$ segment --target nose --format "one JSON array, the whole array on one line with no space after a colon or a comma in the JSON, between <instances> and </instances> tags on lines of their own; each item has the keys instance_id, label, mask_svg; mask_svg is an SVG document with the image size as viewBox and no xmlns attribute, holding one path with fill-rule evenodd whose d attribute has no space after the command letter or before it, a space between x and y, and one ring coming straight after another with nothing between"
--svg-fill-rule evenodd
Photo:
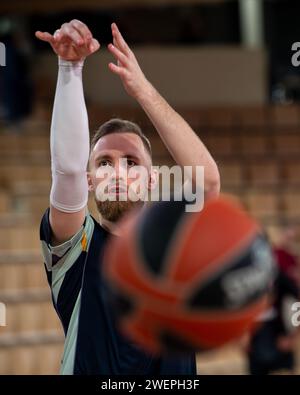
<instances>
[{"instance_id":1,"label":"nose","mask_svg":"<svg viewBox=\"0 0 300 395\"><path fill-rule=\"evenodd\" d=\"M124 182L126 180L127 176L127 162L126 158L120 158L119 160L115 162L114 166L114 170L112 174L112 180L115 181L120 181Z\"/></svg>"}]
</instances>

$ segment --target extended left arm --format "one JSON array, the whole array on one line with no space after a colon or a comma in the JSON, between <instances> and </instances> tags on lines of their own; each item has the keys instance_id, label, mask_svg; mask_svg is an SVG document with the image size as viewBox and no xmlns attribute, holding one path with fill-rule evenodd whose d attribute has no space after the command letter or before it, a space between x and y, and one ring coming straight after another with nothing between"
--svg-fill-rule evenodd
<instances>
[{"instance_id":1,"label":"extended left arm","mask_svg":"<svg viewBox=\"0 0 300 395\"><path fill-rule=\"evenodd\" d=\"M119 75L128 94L137 100L146 113L162 139L167 148L176 162L181 166L190 166L194 169L195 166L204 166L204 179L205 199L207 200L218 196L220 189L220 180L218 168L215 162L206 147L188 124L166 101L157 91L145 77L133 53L129 48L115 24L112 25L113 43L107 47L117 60L117 65L111 62L109 65L110 70Z\"/></svg>"}]
</instances>

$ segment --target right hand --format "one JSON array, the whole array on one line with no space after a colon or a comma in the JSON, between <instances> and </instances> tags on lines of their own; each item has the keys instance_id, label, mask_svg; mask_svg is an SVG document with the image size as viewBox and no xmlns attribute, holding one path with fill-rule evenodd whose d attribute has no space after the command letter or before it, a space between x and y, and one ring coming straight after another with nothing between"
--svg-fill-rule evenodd
<instances>
[{"instance_id":1,"label":"right hand","mask_svg":"<svg viewBox=\"0 0 300 395\"><path fill-rule=\"evenodd\" d=\"M50 33L37 31L35 34L38 39L49 43L56 54L62 59L70 61L79 61L84 59L95 52L100 48L100 44L92 35L92 34L86 25L80 21L75 19L68 23L64 23L52 36Z\"/></svg>"}]
</instances>

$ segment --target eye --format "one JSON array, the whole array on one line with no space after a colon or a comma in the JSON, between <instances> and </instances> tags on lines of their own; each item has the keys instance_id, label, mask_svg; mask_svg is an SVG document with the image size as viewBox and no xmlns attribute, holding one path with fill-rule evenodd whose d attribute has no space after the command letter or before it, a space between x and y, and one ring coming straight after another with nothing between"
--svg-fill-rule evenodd
<instances>
[{"instance_id":1,"label":"eye","mask_svg":"<svg viewBox=\"0 0 300 395\"><path fill-rule=\"evenodd\" d=\"M109 166L110 164L111 163L107 160L106 160L102 159L104 160L99 161L98 166L99 164L99 167Z\"/></svg>"},{"instance_id":2,"label":"eye","mask_svg":"<svg viewBox=\"0 0 300 395\"><path fill-rule=\"evenodd\" d=\"M136 165L136 162L130 159L127 159L127 164L130 168L131 167Z\"/></svg>"}]
</instances>

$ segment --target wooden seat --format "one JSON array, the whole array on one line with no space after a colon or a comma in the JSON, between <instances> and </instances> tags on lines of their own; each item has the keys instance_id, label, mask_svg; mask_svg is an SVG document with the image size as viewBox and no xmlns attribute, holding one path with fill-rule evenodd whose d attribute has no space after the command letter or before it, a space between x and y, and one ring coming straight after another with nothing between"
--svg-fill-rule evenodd
<instances>
[{"instance_id":1,"label":"wooden seat","mask_svg":"<svg viewBox=\"0 0 300 395\"><path fill-rule=\"evenodd\" d=\"M36 263L26 264L23 265L23 275L22 288L26 290L27 289L36 289L34 288L41 289L48 289L48 285L46 276L46 272L44 266L43 258L41 255L41 259L39 263L37 265Z\"/></svg>"},{"instance_id":2,"label":"wooden seat","mask_svg":"<svg viewBox=\"0 0 300 395\"><path fill-rule=\"evenodd\" d=\"M255 161L247 162L247 171L249 179L249 185L253 187L260 186L258 187L267 186L271 186L279 184L280 178L279 167L277 161L271 160L267 161Z\"/></svg>"},{"instance_id":3,"label":"wooden seat","mask_svg":"<svg viewBox=\"0 0 300 395\"><path fill-rule=\"evenodd\" d=\"M270 106L270 123L274 125L275 126L299 126L300 124L299 111L299 106L297 105L272 105L274 106Z\"/></svg>"},{"instance_id":4,"label":"wooden seat","mask_svg":"<svg viewBox=\"0 0 300 395\"><path fill-rule=\"evenodd\" d=\"M8 263L10 264L1 264L0 267L0 288L1 292L5 291L9 289L12 290L16 290L22 288L23 277L22 276L22 266L18 264L14 264Z\"/></svg>"},{"instance_id":5,"label":"wooden seat","mask_svg":"<svg viewBox=\"0 0 300 395\"><path fill-rule=\"evenodd\" d=\"M36 263L35 262L31 263L20 262L16 263L10 262L6 264L0 264L0 290L3 291L11 290L42 289L48 289L48 283L47 285L46 275L43 263L43 259L41 255L40 262Z\"/></svg>"},{"instance_id":6,"label":"wooden seat","mask_svg":"<svg viewBox=\"0 0 300 395\"><path fill-rule=\"evenodd\" d=\"M244 179L243 168L242 164L238 161L224 161L223 163L219 162L219 167L222 187L227 188L243 187L242 186L245 180Z\"/></svg>"},{"instance_id":7,"label":"wooden seat","mask_svg":"<svg viewBox=\"0 0 300 395\"><path fill-rule=\"evenodd\" d=\"M272 218L277 218L279 215L278 197L277 197L276 193L260 191L252 191L247 194L246 199L248 209L251 214L259 220L263 221Z\"/></svg>"},{"instance_id":8,"label":"wooden seat","mask_svg":"<svg viewBox=\"0 0 300 395\"><path fill-rule=\"evenodd\" d=\"M0 213L4 213L9 211L10 209L10 202L9 193L5 191L1 190L3 191L0 191Z\"/></svg>"},{"instance_id":9,"label":"wooden seat","mask_svg":"<svg viewBox=\"0 0 300 395\"><path fill-rule=\"evenodd\" d=\"M230 107L226 108L212 107L214 108L207 108L206 111L206 116L209 128L221 127L224 128L231 128L233 123L233 119L231 109Z\"/></svg>"},{"instance_id":10,"label":"wooden seat","mask_svg":"<svg viewBox=\"0 0 300 395\"><path fill-rule=\"evenodd\" d=\"M300 185L300 160L296 159L292 160L286 161L282 164L283 170L283 180L285 184L292 186L296 185Z\"/></svg>"},{"instance_id":11,"label":"wooden seat","mask_svg":"<svg viewBox=\"0 0 300 395\"><path fill-rule=\"evenodd\" d=\"M55 375L59 374L60 366L60 362L62 358L63 352L63 344L46 344L44 345L40 345L35 348L36 354L36 358L38 362L38 366L36 372L33 374L50 375Z\"/></svg>"},{"instance_id":12,"label":"wooden seat","mask_svg":"<svg viewBox=\"0 0 300 395\"><path fill-rule=\"evenodd\" d=\"M12 354L10 349L6 348L1 348L0 346L0 375L10 375L15 373L13 373L12 358ZM0 329L0 336L1 334L1 327Z\"/></svg>"},{"instance_id":13,"label":"wooden seat","mask_svg":"<svg viewBox=\"0 0 300 395\"><path fill-rule=\"evenodd\" d=\"M1 136L0 145L0 152L12 152L10 151L21 153L25 151L32 152L38 150L48 150L48 152L50 148L49 131L47 134L35 135L26 135L26 138L22 133L21 135L7 134Z\"/></svg>"},{"instance_id":14,"label":"wooden seat","mask_svg":"<svg viewBox=\"0 0 300 395\"><path fill-rule=\"evenodd\" d=\"M239 153L245 155L249 156L253 156L264 155L268 153L269 149L267 142L267 140L266 136L263 132L260 134L252 134L242 135L239 140Z\"/></svg>"},{"instance_id":15,"label":"wooden seat","mask_svg":"<svg viewBox=\"0 0 300 395\"><path fill-rule=\"evenodd\" d=\"M45 194L38 195L18 196L13 199L13 203L16 211L20 213L29 213L33 215L35 220L43 218L42 217L42 216L47 208L48 208L50 203L49 198L49 193L43 193Z\"/></svg>"},{"instance_id":16,"label":"wooden seat","mask_svg":"<svg viewBox=\"0 0 300 395\"><path fill-rule=\"evenodd\" d=\"M0 165L0 185L4 185L8 187L12 186L16 182L27 180L32 182L33 180L46 181L50 182L51 178L51 172L49 164L45 166L35 165L20 165L17 164L13 165Z\"/></svg>"},{"instance_id":17,"label":"wooden seat","mask_svg":"<svg viewBox=\"0 0 300 395\"><path fill-rule=\"evenodd\" d=\"M42 302L31 302L7 303L7 327L0 327L0 374L58 374L63 347L63 334L62 329L49 297L49 300Z\"/></svg>"},{"instance_id":18,"label":"wooden seat","mask_svg":"<svg viewBox=\"0 0 300 395\"><path fill-rule=\"evenodd\" d=\"M2 338L8 334L16 334L18 330L18 306L15 304L9 304L5 302L6 310L6 326L2 327L0 327L0 343Z\"/></svg>"},{"instance_id":19,"label":"wooden seat","mask_svg":"<svg viewBox=\"0 0 300 395\"><path fill-rule=\"evenodd\" d=\"M300 219L300 191L288 191L290 192L285 192L282 197L283 202L283 206L284 212L286 216L295 220L296 218Z\"/></svg>"},{"instance_id":20,"label":"wooden seat","mask_svg":"<svg viewBox=\"0 0 300 395\"><path fill-rule=\"evenodd\" d=\"M21 180L15 181L10 190L13 195L16 196L20 196L39 195L44 194L48 195L50 194L51 184L48 180L41 179L39 180Z\"/></svg>"},{"instance_id":21,"label":"wooden seat","mask_svg":"<svg viewBox=\"0 0 300 395\"><path fill-rule=\"evenodd\" d=\"M273 137L274 141L275 153L278 155L299 155L300 153L300 136L299 132L297 133L276 133Z\"/></svg>"},{"instance_id":22,"label":"wooden seat","mask_svg":"<svg viewBox=\"0 0 300 395\"><path fill-rule=\"evenodd\" d=\"M55 375L59 374L60 364L61 358L63 354L63 346L62 342L57 343L30 345L17 345L0 349L0 375L8 374L9 375Z\"/></svg>"},{"instance_id":23,"label":"wooden seat","mask_svg":"<svg viewBox=\"0 0 300 395\"><path fill-rule=\"evenodd\" d=\"M29 331L32 332L36 332L42 330L43 326L43 315L41 314L42 310L40 303L26 302L24 303L18 303L16 311L17 317L17 332L25 332ZM9 310L9 305L8 308Z\"/></svg>"},{"instance_id":24,"label":"wooden seat","mask_svg":"<svg viewBox=\"0 0 300 395\"><path fill-rule=\"evenodd\" d=\"M189 108L180 108L176 109L177 111L186 121L194 130L201 130L204 123L205 126L207 124L206 119L206 115L205 111L202 111L202 109L197 107L196 108L192 107L187 107Z\"/></svg>"},{"instance_id":25,"label":"wooden seat","mask_svg":"<svg viewBox=\"0 0 300 395\"><path fill-rule=\"evenodd\" d=\"M41 149L40 150L36 150L29 152L24 151L20 152L12 151L7 151L0 153L0 166L14 165L18 163L22 163L25 165L29 165L50 166L51 161L49 149L45 150Z\"/></svg>"},{"instance_id":26,"label":"wooden seat","mask_svg":"<svg viewBox=\"0 0 300 395\"><path fill-rule=\"evenodd\" d=\"M268 106L250 106L248 107L244 107L240 109L240 121L241 127L245 128L246 129L252 128L253 126L258 127L264 127L268 124L269 118L269 110Z\"/></svg>"},{"instance_id":27,"label":"wooden seat","mask_svg":"<svg viewBox=\"0 0 300 395\"><path fill-rule=\"evenodd\" d=\"M13 227L0 228L0 249L13 250L36 250L40 248L39 232L39 228L24 224L25 225L21 227L17 227L11 226Z\"/></svg>"},{"instance_id":28,"label":"wooden seat","mask_svg":"<svg viewBox=\"0 0 300 395\"><path fill-rule=\"evenodd\" d=\"M234 149L234 139L232 135L231 134L219 135L215 134L211 134L207 139L203 139L204 144L205 143L212 155L217 157L220 156L228 156L233 155L235 154Z\"/></svg>"},{"instance_id":29,"label":"wooden seat","mask_svg":"<svg viewBox=\"0 0 300 395\"><path fill-rule=\"evenodd\" d=\"M6 303L7 317L7 325L0 331L0 343L1 341L1 337L9 333L19 334L29 332L47 332L52 331L61 332L62 328L51 301L50 290L46 298L49 300L41 301L34 301Z\"/></svg>"},{"instance_id":30,"label":"wooden seat","mask_svg":"<svg viewBox=\"0 0 300 395\"><path fill-rule=\"evenodd\" d=\"M21 375L31 375L35 373L38 369L39 362L36 356L36 352L35 347L29 346L18 346L20 347L15 347L10 350L11 356L11 368L10 366L11 371Z\"/></svg>"},{"instance_id":31,"label":"wooden seat","mask_svg":"<svg viewBox=\"0 0 300 395\"><path fill-rule=\"evenodd\" d=\"M62 331L62 327L61 323L53 306L52 301L51 302L49 298L49 301L47 301L39 303L39 309L42 319L42 325L41 330L46 331L53 330ZM50 291L49 294L50 296Z\"/></svg>"}]
</instances>

